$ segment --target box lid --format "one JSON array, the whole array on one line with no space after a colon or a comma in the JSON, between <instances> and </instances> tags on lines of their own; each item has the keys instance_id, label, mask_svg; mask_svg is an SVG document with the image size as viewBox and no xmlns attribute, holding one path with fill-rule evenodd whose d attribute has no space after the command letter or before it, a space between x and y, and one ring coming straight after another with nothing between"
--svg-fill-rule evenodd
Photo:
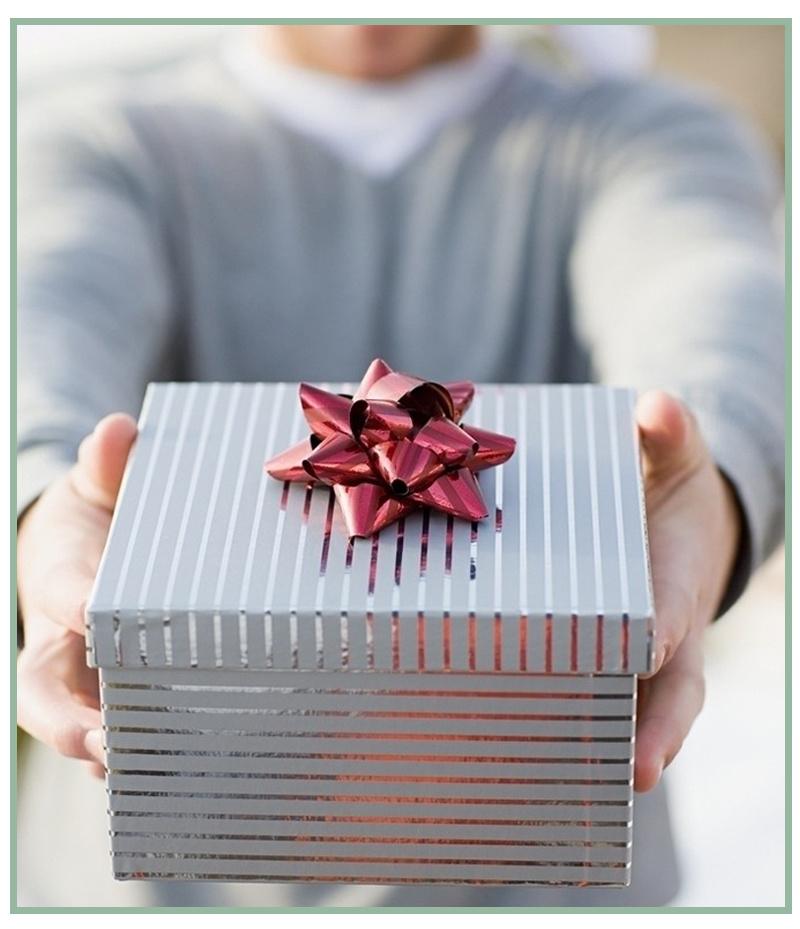
<instances>
[{"instance_id":1,"label":"box lid","mask_svg":"<svg viewBox=\"0 0 800 929\"><path fill-rule=\"evenodd\" d=\"M150 384L140 418L140 434L131 457L87 614L87 648L91 665L123 667L164 667L580 673L638 673L649 669L652 655L652 599L633 391L594 385L479 385L465 422L515 436L518 449L507 463L478 475L491 516L472 523L421 509L369 539L348 540L331 489L279 482L264 474L263 461L303 437L306 429L294 384ZM324 388L347 392L353 385L329 384Z\"/></svg>"}]
</instances>

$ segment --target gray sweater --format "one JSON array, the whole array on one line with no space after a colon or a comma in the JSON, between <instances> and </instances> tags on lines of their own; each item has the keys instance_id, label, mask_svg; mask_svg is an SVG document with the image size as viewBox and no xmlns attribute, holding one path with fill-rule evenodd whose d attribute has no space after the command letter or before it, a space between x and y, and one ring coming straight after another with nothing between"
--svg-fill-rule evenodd
<instances>
[{"instance_id":1,"label":"gray sweater","mask_svg":"<svg viewBox=\"0 0 800 929\"><path fill-rule=\"evenodd\" d=\"M74 459L79 441L102 415L118 409L137 413L147 381L156 379L345 381L357 379L371 358L381 354L395 367L443 380L548 381L596 380L676 391L693 407L717 461L738 491L749 528L729 602L781 535L783 516L784 295L781 264L771 228L776 192L770 164L750 135L725 112L669 86L644 82L579 83L514 65L488 99L441 130L399 173L383 180L370 177L270 117L214 56L206 54L112 88L55 98L24 119L19 164L19 506L24 507Z\"/></svg>"}]
</instances>

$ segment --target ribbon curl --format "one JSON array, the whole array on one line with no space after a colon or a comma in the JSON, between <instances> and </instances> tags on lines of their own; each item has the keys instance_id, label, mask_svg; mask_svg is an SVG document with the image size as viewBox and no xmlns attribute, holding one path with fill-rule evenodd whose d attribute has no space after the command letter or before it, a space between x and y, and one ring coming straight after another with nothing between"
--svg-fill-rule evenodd
<instances>
[{"instance_id":1,"label":"ribbon curl","mask_svg":"<svg viewBox=\"0 0 800 929\"><path fill-rule=\"evenodd\" d=\"M422 505L472 521L489 515L474 473L506 462L515 450L515 439L459 422L474 397L475 385L467 380L440 384L393 371L381 358L373 360L354 395L333 394L303 382L298 389L302 408L311 433L309 437L264 463L267 473L280 481L312 481L332 486L343 515L349 536L367 537Z\"/></svg>"}]
</instances>

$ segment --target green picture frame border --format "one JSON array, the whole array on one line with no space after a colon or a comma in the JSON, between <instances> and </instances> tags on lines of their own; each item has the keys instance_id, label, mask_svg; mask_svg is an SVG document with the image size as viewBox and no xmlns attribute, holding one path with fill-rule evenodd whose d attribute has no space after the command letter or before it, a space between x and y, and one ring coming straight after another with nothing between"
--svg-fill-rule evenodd
<instances>
[{"instance_id":1,"label":"green picture frame border","mask_svg":"<svg viewBox=\"0 0 800 929\"><path fill-rule=\"evenodd\" d=\"M792 767L791 738L792 707L791 550L791 463L791 333L791 174L792 20L788 18L479 18L379 18L366 20L358 18L163 18L10 18L10 418L10 513L16 514L17 361L16 276L17 179L16 164L17 130L17 31L20 26L54 25L219 25L324 24L438 24L513 25L640 25L781 26L784 30L785 233L785 351L786 355L785 422L786 435L785 574L785 803L786 815L785 854L785 903L783 907L364 907L240 907L18 907L17 902L17 847L16 624L10 622L10 914L109 913L295 913L382 913L446 912L481 913L610 913L633 914L664 913L720 913L787 914L792 912L792 813L791 798ZM16 519L10 518L10 577L16 577ZM17 616L16 587L10 584L10 616Z\"/></svg>"}]
</instances>

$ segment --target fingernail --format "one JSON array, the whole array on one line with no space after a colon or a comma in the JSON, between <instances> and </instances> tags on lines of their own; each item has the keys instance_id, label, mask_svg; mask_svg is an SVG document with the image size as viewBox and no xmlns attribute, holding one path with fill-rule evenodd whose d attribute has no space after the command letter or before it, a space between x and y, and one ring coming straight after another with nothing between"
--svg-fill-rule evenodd
<instances>
[{"instance_id":1,"label":"fingernail","mask_svg":"<svg viewBox=\"0 0 800 929\"><path fill-rule=\"evenodd\" d=\"M87 751L102 763L104 763L103 733L101 729L93 729L88 732L85 738L85 744Z\"/></svg>"}]
</instances>

